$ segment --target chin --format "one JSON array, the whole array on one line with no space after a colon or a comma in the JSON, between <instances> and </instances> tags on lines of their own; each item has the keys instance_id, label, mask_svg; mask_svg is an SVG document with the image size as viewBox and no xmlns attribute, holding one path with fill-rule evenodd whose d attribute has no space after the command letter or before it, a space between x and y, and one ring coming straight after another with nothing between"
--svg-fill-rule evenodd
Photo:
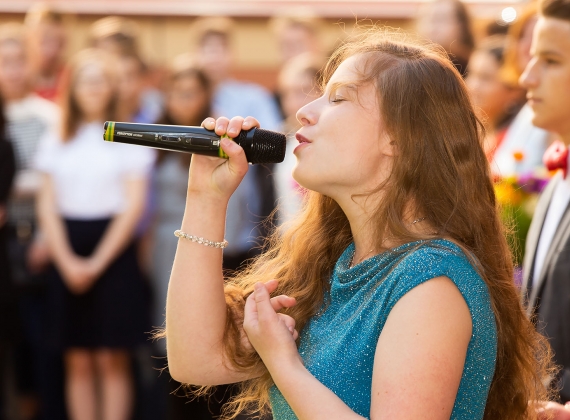
<instances>
[{"instance_id":1,"label":"chin","mask_svg":"<svg viewBox=\"0 0 570 420\"><path fill-rule=\"evenodd\" d=\"M549 118L545 117L544 112L538 112L533 107L533 111L534 115L531 121L534 126L547 130L551 130L548 119Z\"/></svg>"},{"instance_id":2,"label":"chin","mask_svg":"<svg viewBox=\"0 0 570 420\"><path fill-rule=\"evenodd\" d=\"M300 169L298 163L294 168L292 172L292 176L295 181L302 187L308 190L322 193L322 183L320 183L317 174L313 173L309 173ZM321 186L321 188L318 187Z\"/></svg>"}]
</instances>

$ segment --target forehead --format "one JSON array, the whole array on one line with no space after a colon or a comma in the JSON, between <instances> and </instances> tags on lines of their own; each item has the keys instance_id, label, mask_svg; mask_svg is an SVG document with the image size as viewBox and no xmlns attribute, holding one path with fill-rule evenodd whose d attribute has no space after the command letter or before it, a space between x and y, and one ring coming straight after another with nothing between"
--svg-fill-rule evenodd
<instances>
[{"instance_id":1,"label":"forehead","mask_svg":"<svg viewBox=\"0 0 570 420\"><path fill-rule=\"evenodd\" d=\"M357 56L351 56L342 62L334 72L328 82L327 87L331 86L332 84L357 82L359 78L359 75L357 67L359 61Z\"/></svg>"},{"instance_id":2,"label":"forehead","mask_svg":"<svg viewBox=\"0 0 570 420\"><path fill-rule=\"evenodd\" d=\"M535 54L540 54L547 51L554 52L563 56L570 56L570 21L567 21L560 19L545 17L540 17L534 30L533 43L533 50Z\"/></svg>"}]
</instances>

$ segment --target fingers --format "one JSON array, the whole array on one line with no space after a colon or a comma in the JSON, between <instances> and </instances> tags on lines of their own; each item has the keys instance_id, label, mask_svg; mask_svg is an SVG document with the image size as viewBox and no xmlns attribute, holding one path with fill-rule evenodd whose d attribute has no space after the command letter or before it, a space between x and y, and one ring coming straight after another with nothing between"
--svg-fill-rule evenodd
<instances>
[{"instance_id":1,"label":"fingers","mask_svg":"<svg viewBox=\"0 0 570 420\"><path fill-rule=\"evenodd\" d=\"M298 332L295 328L296 323L294 319L291 317L287 315L283 314L277 314L280 319L285 325L289 331L292 335L294 340L297 340L298 336Z\"/></svg>"},{"instance_id":2,"label":"fingers","mask_svg":"<svg viewBox=\"0 0 570 420\"><path fill-rule=\"evenodd\" d=\"M279 281L275 279L274 279L265 283L265 286L270 294L274 292L276 290L279 283Z\"/></svg>"},{"instance_id":3,"label":"fingers","mask_svg":"<svg viewBox=\"0 0 570 420\"><path fill-rule=\"evenodd\" d=\"M245 118L238 116L234 116L231 120L226 117L220 117L216 119L209 117L204 120L201 125L208 130L213 130L220 136L226 134L233 138L237 137L242 130L248 130L260 126L259 122L254 118L249 116Z\"/></svg>"},{"instance_id":4,"label":"fingers","mask_svg":"<svg viewBox=\"0 0 570 420\"><path fill-rule=\"evenodd\" d=\"M278 311L282 309L287 308L293 307L296 303L296 299L292 297L285 295L280 295L270 299L274 311ZM277 289L279 282L278 280L274 279L265 283L265 287L270 295L272 293Z\"/></svg>"},{"instance_id":5,"label":"fingers","mask_svg":"<svg viewBox=\"0 0 570 420\"><path fill-rule=\"evenodd\" d=\"M214 130L216 122L216 120L212 117L206 117L201 124L201 126L209 130Z\"/></svg>"},{"instance_id":6,"label":"fingers","mask_svg":"<svg viewBox=\"0 0 570 420\"><path fill-rule=\"evenodd\" d=\"M242 130L243 128L244 118L239 116L237 116L232 118L229 122L227 129L227 133L230 137L234 138L237 137Z\"/></svg>"},{"instance_id":7,"label":"fingers","mask_svg":"<svg viewBox=\"0 0 570 420\"><path fill-rule=\"evenodd\" d=\"M225 152L229 159L229 164L228 168L231 173L239 177L243 177L248 172L249 167L245 153L242 147L233 141L227 138L221 138L220 145L223 151Z\"/></svg>"},{"instance_id":8,"label":"fingers","mask_svg":"<svg viewBox=\"0 0 570 420\"><path fill-rule=\"evenodd\" d=\"M296 303L296 299L292 297L290 297L286 295L280 295L273 298L271 298L271 303L274 310L277 311L281 310L281 309L293 307Z\"/></svg>"},{"instance_id":9,"label":"fingers","mask_svg":"<svg viewBox=\"0 0 570 420\"><path fill-rule=\"evenodd\" d=\"M257 309L258 316L259 322L268 321L278 316L272 306L269 293L267 289L263 283L255 283L255 290L253 294Z\"/></svg>"}]
</instances>

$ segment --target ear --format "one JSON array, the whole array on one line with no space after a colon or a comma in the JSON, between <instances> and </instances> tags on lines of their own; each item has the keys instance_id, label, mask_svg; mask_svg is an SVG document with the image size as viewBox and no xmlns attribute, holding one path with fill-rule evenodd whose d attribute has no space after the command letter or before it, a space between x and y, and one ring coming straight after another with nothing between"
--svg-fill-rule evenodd
<instances>
[{"instance_id":1,"label":"ear","mask_svg":"<svg viewBox=\"0 0 570 420\"><path fill-rule=\"evenodd\" d=\"M393 139L384 131L382 135L381 135L379 139L380 147L381 151L385 156L392 157L396 156L398 152L396 141Z\"/></svg>"}]
</instances>

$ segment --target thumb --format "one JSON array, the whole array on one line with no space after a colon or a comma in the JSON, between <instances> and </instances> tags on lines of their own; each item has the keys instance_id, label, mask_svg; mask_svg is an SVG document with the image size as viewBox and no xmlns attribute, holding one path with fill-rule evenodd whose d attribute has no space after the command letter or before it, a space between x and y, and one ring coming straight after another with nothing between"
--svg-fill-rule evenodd
<instances>
[{"instance_id":1,"label":"thumb","mask_svg":"<svg viewBox=\"0 0 570 420\"><path fill-rule=\"evenodd\" d=\"M248 163L243 148L232 140L226 137L222 137L220 144L222 149L229 159L229 167L231 172L243 176L247 172L248 168Z\"/></svg>"},{"instance_id":2,"label":"thumb","mask_svg":"<svg viewBox=\"0 0 570 420\"><path fill-rule=\"evenodd\" d=\"M254 297L256 304L258 314L258 318L261 323L265 320L270 320L273 318L277 318L277 314L271 305L269 292L263 283L256 283L254 289Z\"/></svg>"}]
</instances>

